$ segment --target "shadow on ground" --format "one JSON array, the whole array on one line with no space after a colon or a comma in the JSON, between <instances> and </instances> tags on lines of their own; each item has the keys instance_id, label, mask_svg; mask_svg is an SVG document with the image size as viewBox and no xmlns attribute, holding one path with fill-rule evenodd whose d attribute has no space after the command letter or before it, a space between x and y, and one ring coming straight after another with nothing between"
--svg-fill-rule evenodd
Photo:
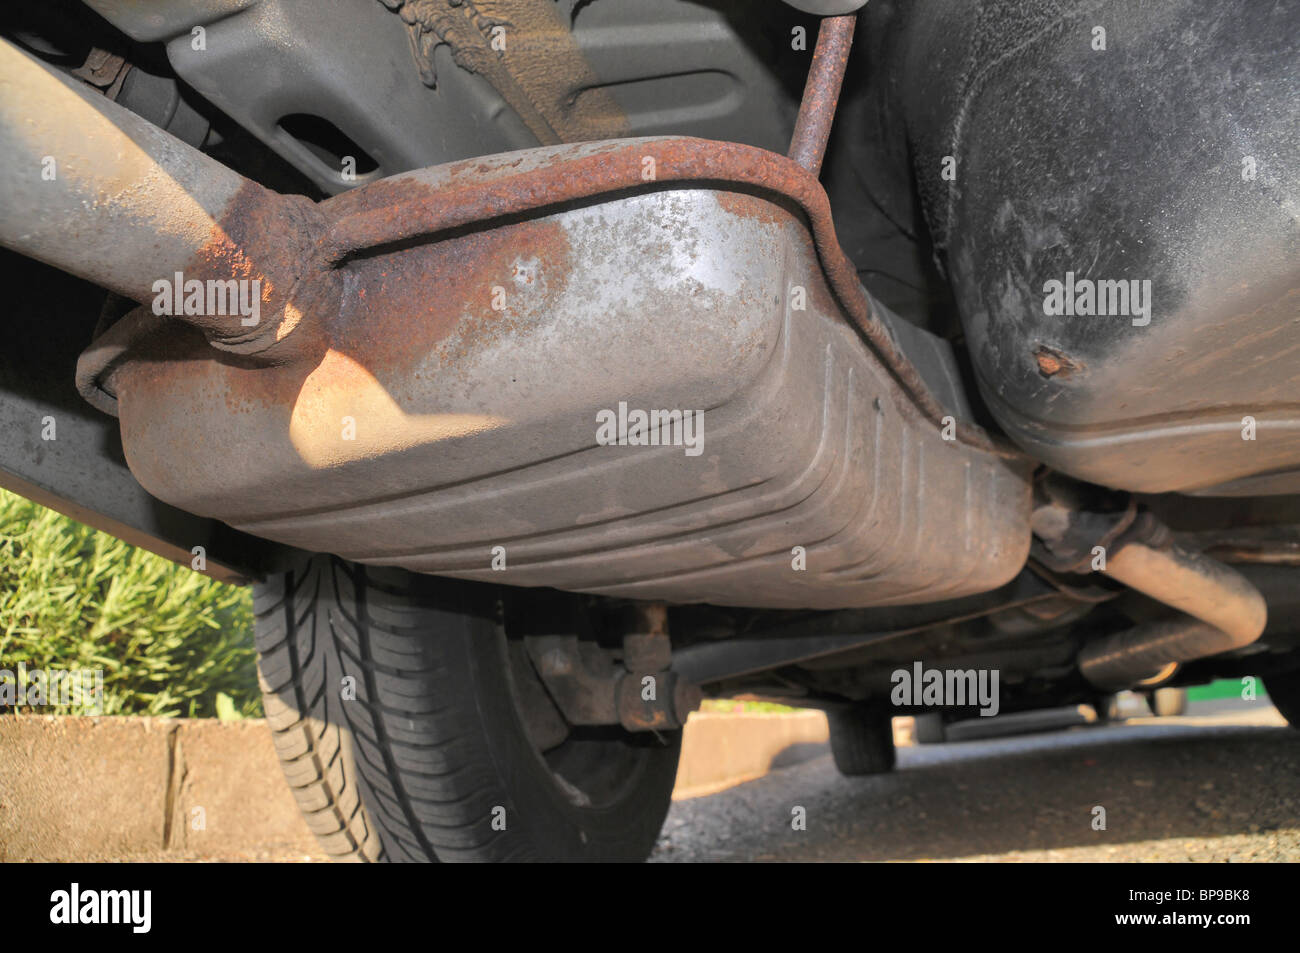
<instances>
[{"instance_id":1,"label":"shadow on ground","mask_svg":"<svg viewBox=\"0 0 1300 953\"><path fill-rule=\"evenodd\" d=\"M1217 718L1164 719L998 739L899 749L898 769L890 775L851 779L839 776L828 754L714 795L674 803L652 860L922 860L926 859L1097 860L1300 860L1300 732L1275 726L1280 719L1270 707L1259 725L1208 724ZM797 807L804 811L806 830L792 828ZM1094 829L1098 806L1105 810L1105 830Z\"/></svg>"}]
</instances>

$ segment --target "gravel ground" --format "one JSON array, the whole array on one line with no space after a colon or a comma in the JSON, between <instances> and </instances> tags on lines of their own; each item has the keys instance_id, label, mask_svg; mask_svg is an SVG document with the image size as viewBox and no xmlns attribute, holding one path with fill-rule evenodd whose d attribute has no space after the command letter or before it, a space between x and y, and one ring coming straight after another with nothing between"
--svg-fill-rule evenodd
<instances>
[{"instance_id":1,"label":"gravel ground","mask_svg":"<svg viewBox=\"0 0 1300 953\"><path fill-rule=\"evenodd\" d=\"M890 775L853 779L839 777L828 753L718 794L674 803L651 861L1300 861L1300 733L1287 728L1271 705L1236 711L1229 703L1224 711L1193 717L1131 720L1125 724L964 743L899 748L898 769ZM1105 830L1093 830L1094 807L1105 808ZM795 807L804 808L806 830L792 829Z\"/></svg>"}]
</instances>

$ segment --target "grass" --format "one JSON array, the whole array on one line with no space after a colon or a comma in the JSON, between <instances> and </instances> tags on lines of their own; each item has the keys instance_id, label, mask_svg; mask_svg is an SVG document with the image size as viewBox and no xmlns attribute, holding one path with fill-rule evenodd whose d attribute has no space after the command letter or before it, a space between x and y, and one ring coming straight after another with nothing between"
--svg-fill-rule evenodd
<instances>
[{"instance_id":1,"label":"grass","mask_svg":"<svg viewBox=\"0 0 1300 953\"><path fill-rule=\"evenodd\" d=\"M704 712L737 713L794 713L804 710L777 703L757 701L748 701L732 699L707 699L702 702L700 710Z\"/></svg>"},{"instance_id":2,"label":"grass","mask_svg":"<svg viewBox=\"0 0 1300 953\"><path fill-rule=\"evenodd\" d=\"M1216 681L1205 685L1189 687L1188 692L1189 701L1198 701L1231 698L1241 698L1243 687L1241 679L1226 679ZM1264 688L1262 680L1256 679L1255 690L1257 698L1266 698L1267 694Z\"/></svg>"},{"instance_id":3,"label":"grass","mask_svg":"<svg viewBox=\"0 0 1300 953\"><path fill-rule=\"evenodd\" d=\"M20 662L28 669L103 670L104 677L103 715L126 715L247 717L261 715L253 647L251 593L246 589L225 585L0 489L0 668L15 672ZM48 714L77 714L63 705L39 708Z\"/></svg>"}]
</instances>

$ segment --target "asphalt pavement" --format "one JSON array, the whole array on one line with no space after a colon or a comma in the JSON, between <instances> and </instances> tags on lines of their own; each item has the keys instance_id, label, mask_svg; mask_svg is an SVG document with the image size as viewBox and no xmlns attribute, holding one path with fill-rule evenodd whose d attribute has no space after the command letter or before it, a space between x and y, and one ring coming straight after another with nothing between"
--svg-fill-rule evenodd
<instances>
[{"instance_id":1,"label":"asphalt pavement","mask_svg":"<svg viewBox=\"0 0 1300 953\"><path fill-rule=\"evenodd\" d=\"M1300 737L1268 703L1207 702L1194 704L1186 717L1151 718L995 739L898 748L898 767L891 774L862 778L841 778L825 748L811 758L720 793L673 803L652 862L727 861L1300 861Z\"/></svg>"}]
</instances>

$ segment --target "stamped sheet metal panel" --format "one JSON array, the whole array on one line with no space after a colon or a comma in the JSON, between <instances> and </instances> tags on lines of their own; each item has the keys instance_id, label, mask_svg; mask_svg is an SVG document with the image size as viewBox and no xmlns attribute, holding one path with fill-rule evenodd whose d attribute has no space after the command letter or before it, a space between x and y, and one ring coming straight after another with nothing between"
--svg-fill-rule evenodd
<instances>
[{"instance_id":1,"label":"stamped sheet metal panel","mask_svg":"<svg viewBox=\"0 0 1300 953\"><path fill-rule=\"evenodd\" d=\"M132 468L144 485L183 509L217 516L253 534L363 562L481 580L642 598L764 607L833 608L933 601L989 590L1013 577L1027 558L1029 489L1024 465L949 440L916 413L837 309L804 224L788 207L755 195L690 187L655 191L465 233L425 246L384 249L343 265L336 279L348 285L318 358L282 371L252 366L213 351L182 327L118 372L121 419ZM601 441L601 422L637 411L691 411L692 428L666 425L648 435L658 446ZM186 480L177 479L176 454L188 455Z\"/></svg>"}]
</instances>

